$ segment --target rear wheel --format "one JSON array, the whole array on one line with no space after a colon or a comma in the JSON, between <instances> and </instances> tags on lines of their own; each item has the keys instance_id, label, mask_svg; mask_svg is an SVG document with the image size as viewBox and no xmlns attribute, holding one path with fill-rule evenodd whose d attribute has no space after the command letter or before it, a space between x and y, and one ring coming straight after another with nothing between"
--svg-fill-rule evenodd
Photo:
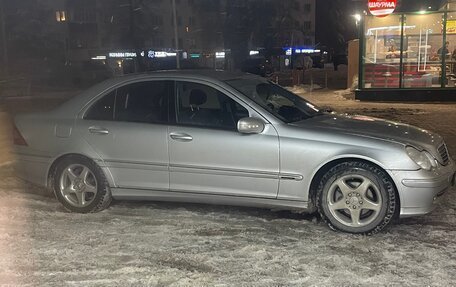
<instances>
[{"instance_id":1,"label":"rear wheel","mask_svg":"<svg viewBox=\"0 0 456 287\"><path fill-rule=\"evenodd\" d=\"M346 162L337 165L329 170L323 177L319 185L317 192L317 204L319 212L327 224L333 229L339 230L351 233L370 234L376 233L389 224L395 213L397 208L397 201L394 186L390 179L384 171L370 164L362 162Z\"/></svg>"},{"instance_id":2,"label":"rear wheel","mask_svg":"<svg viewBox=\"0 0 456 287\"><path fill-rule=\"evenodd\" d=\"M100 211L108 207L112 199L108 183L101 169L92 161L86 158L78 156L70 156L65 158L57 164L53 180L53 186L54 192L58 200L69 210L74 212L83 213L95 212Z\"/></svg>"}]
</instances>

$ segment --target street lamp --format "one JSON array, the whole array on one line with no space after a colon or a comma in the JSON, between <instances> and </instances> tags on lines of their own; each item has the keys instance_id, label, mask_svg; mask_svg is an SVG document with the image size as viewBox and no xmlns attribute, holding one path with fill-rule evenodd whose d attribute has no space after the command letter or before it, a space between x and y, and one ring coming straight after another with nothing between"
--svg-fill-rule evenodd
<instances>
[{"instance_id":1,"label":"street lamp","mask_svg":"<svg viewBox=\"0 0 456 287\"><path fill-rule=\"evenodd\" d=\"M353 16L355 19L356 27L358 27L360 20L361 22L362 17L361 15L357 13L358 14L353 15Z\"/></svg>"},{"instance_id":2,"label":"street lamp","mask_svg":"<svg viewBox=\"0 0 456 287\"><path fill-rule=\"evenodd\" d=\"M363 16L359 13L357 13L351 16L355 19L356 35L358 39L361 39L362 35L362 33L360 27L360 23L362 22Z\"/></svg>"},{"instance_id":3,"label":"street lamp","mask_svg":"<svg viewBox=\"0 0 456 287\"><path fill-rule=\"evenodd\" d=\"M180 69L180 57L179 48L178 33L177 20L176 1L174 0L172 0L173 16L174 35L175 40L176 54L177 52L176 59L176 65L177 69Z\"/></svg>"},{"instance_id":4,"label":"street lamp","mask_svg":"<svg viewBox=\"0 0 456 287\"><path fill-rule=\"evenodd\" d=\"M68 63L68 48L67 37L68 31L66 25L63 25L63 54L65 65L69 64ZM56 20L58 23L65 24L66 21L67 23L66 11L62 10L63 11L58 10L60 11L56 11Z\"/></svg>"}]
</instances>

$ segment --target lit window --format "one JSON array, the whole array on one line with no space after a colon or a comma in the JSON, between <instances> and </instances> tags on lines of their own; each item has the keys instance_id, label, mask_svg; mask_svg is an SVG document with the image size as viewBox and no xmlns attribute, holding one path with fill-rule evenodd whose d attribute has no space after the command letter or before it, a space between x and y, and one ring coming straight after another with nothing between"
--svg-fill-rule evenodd
<instances>
[{"instance_id":1,"label":"lit window","mask_svg":"<svg viewBox=\"0 0 456 287\"><path fill-rule=\"evenodd\" d=\"M65 11L56 11L56 21L59 22L65 22L66 20L66 15Z\"/></svg>"}]
</instances>

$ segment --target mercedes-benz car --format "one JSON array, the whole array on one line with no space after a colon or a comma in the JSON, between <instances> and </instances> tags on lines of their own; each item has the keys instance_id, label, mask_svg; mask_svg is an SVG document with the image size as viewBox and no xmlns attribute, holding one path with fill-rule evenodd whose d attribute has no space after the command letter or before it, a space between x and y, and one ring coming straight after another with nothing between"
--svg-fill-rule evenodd
<instances>
[{"instance_id":1,"label":"mercedes-benz car","mask_svg":"<svg viewBox=\"0 0 456 287\"><path fill-rule=\"evenodd\" d=\"M438 198L455 185L455 165L442 138L435 133L408 125L364 116L354 116L326 112L299 96L263 78L254 75L216 71L167 71L113 78L95 86L70 100L51 112L16 116L14 123L14 138L17 170L19 175L29 181L49 188L67 210L84 213L101 211L110 205L111 199L173 201L246 206L314 212L318 211L330 228L352 233L372 234L384 228L396 217L423 215L432 211Z\"/></svg>"}]
</instances>

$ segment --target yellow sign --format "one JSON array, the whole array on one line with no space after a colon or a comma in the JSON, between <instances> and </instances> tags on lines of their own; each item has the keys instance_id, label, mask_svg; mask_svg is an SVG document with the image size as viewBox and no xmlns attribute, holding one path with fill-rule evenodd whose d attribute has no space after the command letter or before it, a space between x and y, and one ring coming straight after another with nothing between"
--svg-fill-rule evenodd
<instances>
[{"instance_id":1,"label":"yellow sign","mask_svg":"<svg viewBox=\"0 0 456 287\"><path fill-rule=\"evenodd\" d=\"M456 34L456 20L447 20L446 30L447 34Z\"/></svg>"}]
</instances>

